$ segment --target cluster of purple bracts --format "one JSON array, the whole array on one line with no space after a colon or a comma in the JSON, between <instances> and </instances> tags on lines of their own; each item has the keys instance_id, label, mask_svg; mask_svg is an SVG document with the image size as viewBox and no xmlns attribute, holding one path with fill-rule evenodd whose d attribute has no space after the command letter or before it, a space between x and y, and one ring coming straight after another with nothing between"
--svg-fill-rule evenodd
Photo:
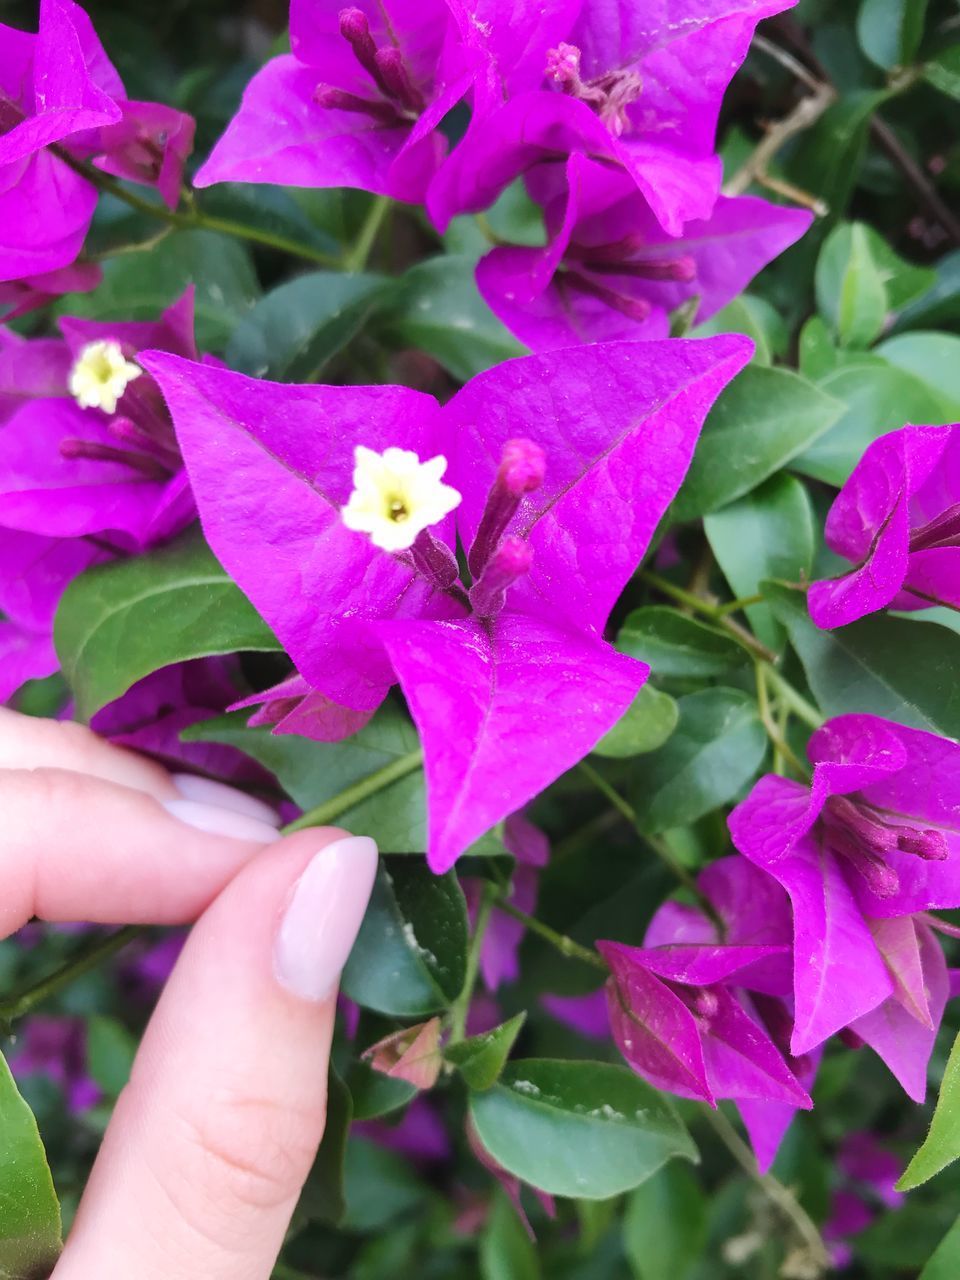
<instances>
[{"instance_id":1,"label":"cluster of purple bracts","mask_svg":"<svg viewBox=\"0 0 960 1280\"><path fill-rule=\"evenodd\" d=\"M0 305L17 315L64 292L91 289L101 278L97 267L76 262L97 205L97 187L77 169L77 163L89 163L109 174L156 188L170 208L178 204L185 160L193 147L194 126L192 118L166 105L130 100L86 13L70 0L41 0L38 33L32 34L0 24Z\"/></svg>"},{"instance_id":2,"label":"cluster of purple bracts","mask_svg":"<svg viewBox=\"0 0 960 1280\"><path fill-rule=\"evenodd\" d=\"M671 310L694 298L696 317L703 320L737 294L758 270L804 233L811 215L750 197L719 199L721 167L713 148L720 101L760 19L789 6L790 0L673 0L651 18L642 6L623 4L616 24L600 0L563 0L516 5L494 0L433 0L344 7L336 0L291 0L291 53L273 59L252 79L236 117L194 179L199 188L228 180L310 187L349 186L425 205L440 230L457 214L482 210L519 177L543 211L548 243L542 250L501 244L480 264L477 282L490 305L531 349L542 350L584 341L666 337ZM65 291L94 287L99 270L76 260L96 206L96 188L75 166L86 161L113 175L153 186L175 208L195 129L191 118L160 104L129 101L84 12L69 0L42 0L38 35L4 27L0 68L0 301L19 313ZM468 118L463 137L450 148L451 121L461 109Z\"/></svg>"},{"instance_id":3,"label":"cluster of purple bracts","mask_svg":"<svg viewBox=\"0 0 960 1280\"><path fill-rule=\"evenodd\" d=\"M61 322L62 338L28 340L0 331L0 700L56 667L51 622L66 585L89 566L160 546L199 516L210 547L279 637L296 670L283 684L235 704L256 707L250 723L332 742L358 730L399 683L425 746L429 865L442 872L497 823L517 860L513 905L532 912L547 846L522 810L621 719L649 673L605 639L606 621L682 482L707 410L751 355L746 339L667 340L671 313L694 298L699 320L716 311L808 226L809 215L751 198L721 198L714 136L719 102L759 19L786 7L784 0L668 0L651 20L646 6L581 0L502 4L499 0L393 0L372 7L292 0L290 54L271 60L250 83L239 112L197 177L197 186L234 181L353 187L425 205L437 226L486 208L518 177L544 212L544 246L498 245L478 266L478 285L490 305L536 354L479 375L445 404L405 387L288 386L247 379L197 355L189 295L152 323ZM602 939L597 946L609 967L604 1018L628 1064L659 1088L709 1103L735 1101L765 1169L797 1109L807 1109L823 1046L833 1035L874 1050L916 1101L951 985L933 912L960 907L960 745L864 714L831 720L810 739L811 785L765 776L729 818L736 855L715 861L699 875L700 905L666 902L639 947ZM77 260L98 198L83 164L154 187L175 206L194 125L167 106L130 102L83 12L68 0L43 0L37 36L2 28L0 75L0 302L18 311L97 282L97 269ZM837 498L826 524L826 542L855 568L809 589L810 614L821 627L842 626L879 608L960 607L960 426L908 427L874 442ZM99 714L95 727L119 741L204 771L239 774L237 753L179 743L180 730L233 701L236 675L228 661L157 672ZM406 545L384 546L364 524L362 484L393 455L434 471L430 502L448 504ZM480 961L489 989L515 977L520 925L495 910ZM75 1028L38 1025L36 1059L76 1060ZM87 402L77 366L103 356L109 367L101 399ZM551 1010L591 1030L595 1005L552 1001Z\"/></svg>"},{"instance_id":4,"label":"cluster of purple bracts","mask_svg":"<svg viewBox=\"0 0 960 1280\"><path fill-rule=\"evenodd\" d=\"M759 20L789 6L790 0L675 0L656 8L624 2L611 9L599 0L563 0L519 4L493 0L397 0L345 8L336 0L291 0L291 53L271 60L247 87L241 108L195 180L200 187L229 180L317 187L350 186L425 205L441 231L455 215L486 209L518 177L543 210L547 247L498 246L478 266L478 283L491 308L534 351L589 341L667 337L670 311L694 298L696 317L704 320L737 294L754 274L805 232L811 214L748 197L718 199L721 168L713 142L720 101ZM448 141L450 112L470 110L463 136L451 147Z\"/></svg>"}]
</instances>

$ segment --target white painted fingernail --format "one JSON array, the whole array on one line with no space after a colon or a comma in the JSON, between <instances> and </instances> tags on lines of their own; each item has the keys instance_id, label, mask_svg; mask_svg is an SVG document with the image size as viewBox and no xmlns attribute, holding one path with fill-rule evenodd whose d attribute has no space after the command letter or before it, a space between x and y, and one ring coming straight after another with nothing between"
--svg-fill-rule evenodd
<instances>
[{"instance_id":1,"label":"white painted fingernail","mask_svg":"<svg viewBox=\"0 0 960 1280\"><path fill-rule=\"evenodd\" d=\"M319 1001L331 995L358 933L371 894L379 856L376 844L371 838L350 836L334 841L315 855L297 882L284 912L277 935L274 960L276 976L284 987L304 999Z\"/></svg>"},{"instance_id":2,"label":"white painted fingernail","mask_svg":"<svg viewBox=\"0 0 960 1280\"><path fill-rule=\"evenodd\" d=\"M220 782L188 774L172 774L171 779L177 790L184 799L225 809L251 817L277 828L281 825L281 820L275 811L265 803L241 791Z\"/></svg>"},{"instance_id":3,"label":"white painted fingernail","mask_svg":"<svg viewBox=\"0 0 960 1280\"><path fill-rule=\"evenodd\" d=\"M279 835L275 827L254 817L215 805L210 805L187 799L165 801L162 806L173 816L187 825L210 834L226 836L241 840L267 844L279 839Z\"/></svg>"}]
</instances>

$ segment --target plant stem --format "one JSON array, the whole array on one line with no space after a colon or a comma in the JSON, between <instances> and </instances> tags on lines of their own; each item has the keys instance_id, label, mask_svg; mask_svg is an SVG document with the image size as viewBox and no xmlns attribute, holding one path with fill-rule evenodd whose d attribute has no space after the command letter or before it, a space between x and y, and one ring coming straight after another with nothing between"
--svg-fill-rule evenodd
<instances>
[{"instance_id":1,"label":"plant stem","mask_svg":"<svg viewBox=\"0 0 960 1280\"><path fill-rule=\"evenodd\" d=\"M800 694L780 673L776 666L776 655L745 629L725 615L731 610L729 605L719 605L683 589L650 570L642 570L639 576L661 593L708 618L730 635L758 660L764 664L768 681L779 697L799 719L812 728L819 728L824 722L824 718L815 707ZM739 605L762 602L763 596L758 596L730 603Z\"/></svg>"},{"instance_id":2,"label":"plant stem","mask_svg":"<svg viewBox=\"0 0 960 1280\"><path fill-rule=\"evenodd\" d=\"M775 661L776 655L746 629L727 615L733 609L713 602L680 587L650 570L641 570L639 577L664 595L707 618L731 636L752 655L770 663ZM757 599L747 598L751 604L763 601L761 597ZM739 607L744 602L738 601L733 603Z\"/></svg>"},{"instance_id":3,"label":"plant stem","mask_svg":"<svg viewBox=\"0 0 960 1280\"><path fill-rule=\"evenodd\" d=\"M810 774L809 768L796 754L774 721L768 693L769 672L765 664L757 661L755 665L757 696L760 718L769 739L775 750L775 756L782 757L800 776L809 778ZM780 772L775 759L774 772Z\"/></svg>"},{"instance_id":4,"label":"plant stem","mask_svg":"<svg viewBox=\"0 0 960 1280\"><path fill-rule=\"evenodd\" d=\"M99 938L81 954L26 990L0 1003L0 1025L8 1035L12 1023L32 1010L35 1005L48 998L144 933L147 926L136 925L124 927L105 937Z\"/></svg>"},{"instance_id":5,"label":"plant stem","mask_svg":"<svg viewBox=\"0 0 960 1280\"><path fill-rule=\"evenodd\" d=\"M578 768L631 825L641 838L665 864L674 876L694 897L700 907L714 924L723 929L722 925L713 906L701 891L691 873L678 861L665 843L644 831L640 825L636 811L622 795L587 761L580 761Z\"/></svg>"},{"instance_id":6,"label":"plant stem","mask_svg":"<svg viewBox=\"0 0 960 1280\"><path fill-rule=\"evenodd\" d=\"M418 748L376 771L319 805L308 811L282 829L282 834L287 835L299 830L331 823L363 801L420 768L423 762L423 751Z\"/></svg>"},{"instance_id":7,"label":"plant stem","mask_svg":"<svg viewBox=\"0 0 960 1280\"><path fill-rule=\"evenodd\" d=\"M704 1104L702 1112L728 1150L747 1174L764 1192L769 1199L794 1228L821 1274L829 1268L829 1258L818 1228L791 1191L771 1174L760 1174L753 1154L724 1114Z\"/></svg>"},{"instance_id":8,"label":"plant stem","mask_svg":"<svg viewBox=\"0 0 960 1280\"><path fill-rule=\"evenodd\" d=\"M608 972L607 965L596 952L581 945L568 936L558 932L535 917L531 916L504 900L500 900L496 904L498 909L522 924L531 932L542 938L567 958L577 959L604 972Z\"/></svg>"},{"instance_id":9,"label":"plant stem","mask_svg":"<svg viewBox=\"0 0 960 1280\"><path fill-rule=\"evenodd\" d=\"M489 882L484 882L481 899L477 912L476 920L467 955L465 979L463 989L450 1009L450 1033L449 1044L456 1044L464 1039L468 1015L478 975L481 950L493 906L498 894L497 888Z\"/></svg>"},{"instance_id":10,"label":"plant stem","mask_svg":"<svg viewBox=\"0 0 960 1280\"><path fill-rule=\"evenodd\" d=\"M392 205L388 196L377 196L372 203L355 244L343 257L343 270L347 272L360 272L365 268L383 220Z\"/></svg>"},{"instance_id":11,"label":"plant stem","mask_svg":"<svg viewBox=\"0 0 960 1280\"><path fill-rule=\"evenodd\" d=\"M54 146L49 148L67 165L106 194L113 196L137 211L159 220L174 228L211 230L290 254L320 266L331 267L339 265L334 256L274 232L230 219L203 213L196 205L185 211L173 210L130 191L113 177L74 157L60 147Z\"/></svg>"},{"instance_id":12,"label":"plant stem","mask_svg":"<svg viewBox=\"0 0 960 1280\"><path fill-rule=\"evenodd\" d=\"M723 617L730 613L741 611L751 606L762 603L764 599L762 594L758 593L749 596L736 599L718 606L717 613L718 618Z\"/></svg>"}]
</instances>

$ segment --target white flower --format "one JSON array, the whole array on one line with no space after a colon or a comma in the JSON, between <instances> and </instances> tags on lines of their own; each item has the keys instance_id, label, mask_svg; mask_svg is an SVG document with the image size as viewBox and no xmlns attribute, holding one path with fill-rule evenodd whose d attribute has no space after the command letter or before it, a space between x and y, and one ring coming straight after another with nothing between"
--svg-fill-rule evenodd
<instances>
[{"instance_id":1,"label":"white flower","mask_svg":"<svg viewBox=\"0 0 960 1280\"><path fill-rule=\"evenodd\" d=\"M115 413L118 401L129 383L141 375L142 369L136 364L125 359L119 342L109 340L98 340L85 345L71 368L68 386L70 393L81 408L98 408L109 414Z\"/></svg>"},{"instance_id":2,"label":"white flower","mask_svg":"<svg viewBox=\"0 0 960 1280\"><path fill-rule=\"evenodd\" d=\"M461 501L461 493L440 481L447 467L447 459L440 455L422 463L415 452L394 447L387 448L382 455L358 445L355 450L354 489L341 513L346 528L369 534L374 545L386 551L395 552L410 548L421 531L445 518Z\"/></svg>"}]
</instances>

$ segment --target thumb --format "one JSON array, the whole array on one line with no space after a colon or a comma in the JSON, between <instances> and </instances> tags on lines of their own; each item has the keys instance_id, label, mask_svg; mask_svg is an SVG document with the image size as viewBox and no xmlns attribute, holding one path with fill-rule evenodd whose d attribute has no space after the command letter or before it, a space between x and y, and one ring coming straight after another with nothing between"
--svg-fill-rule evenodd
<instances>
[{"instance_id":1,"label":"thumb","mask_svg":"<svg viewBox=\"0 0 960 1280\"><path fill-rule=\"evenodd\" d=\"M118 1103L61 1260L54 1271L55 1280L188 1280L267 1280L324 1129L326 1084L338 978L361 923L375 876L377 853L374 841L329 829L314 829L270 845L234 879L196 925L147 1030L128 1085Z\"/></svg>"}]
</instances>

